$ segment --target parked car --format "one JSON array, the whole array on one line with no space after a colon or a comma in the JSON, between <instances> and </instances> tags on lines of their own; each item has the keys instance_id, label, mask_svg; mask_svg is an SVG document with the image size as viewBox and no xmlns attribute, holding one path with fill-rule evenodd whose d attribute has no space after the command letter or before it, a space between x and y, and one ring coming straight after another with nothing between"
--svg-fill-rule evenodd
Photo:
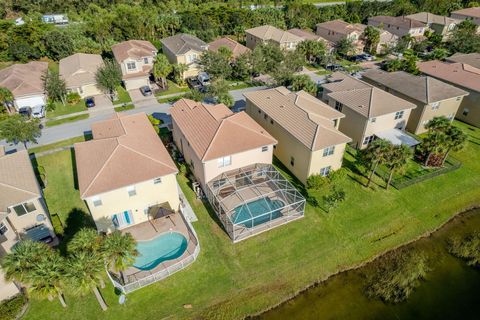
<instances>
[{"instance_id":1,"label":"parked car","mask_svg":"<svg viewBox=\"0 0 480 320\"><path fill-rule=\"evenodd\" d=\"M367 53L362 53L361 55L365 61L372 61L376 58L374 56Z\"/></svg>"},{"instance_id":2,"label":"parked car","mask_svg":"<svg viewBox=\"0 0 480 320\"><path fill-rule=\"evenodd\" d=\"M187 83L190 89L195 90L201 90L202 86L203 87L199 80L198 81L197 77L191 77L186 79Z\"/></svg>"},{"instance_id":3,"label":"parked car","mask_svg":"<svg viewBox=\"0 0 480 320\"><path fill-rule=\"evenodd\" d=\"M30 118L32 113L32 109L30 107L26 106L27 107L21 107L18 109L18 113L28 118Z\"/></svg>"},{"instance_id":4,"label":"parked car","mask_svg":"<svg viewBox=\"0 0 480 320\"><path fill-rule=\"evenodd\" d=\"M85 98L85 104L87 108L90 108L95 106L95 102L94 97L89 97Z\"/></svg>"},{"instance_id":5,"label":"parked car","mask_svg":"<svg viewBox=\"0 0 480 320\"><path fill-rule=\"evenodd\" d=\"M343 71L344 69L342 65L338 64L327 64L325 67L326 70L331 71Z\"/></svg>"},{"instance_id":6,"label":"parked car","mask_svg":"<svg viewBox=\"0 0 480 320\"><path fill-rule=\"evenodd\" d=\"M143 96L151 96L153 94L151 88L148 86L142 86L140 89L141 92Z\"/></svg>"},{"instance_id":7,"label":"parked car","mask_svg":"<svg viewBox=\"0 0 480 320\"><path fill-rule=\"evenodd\" d=\"M34 118L44 118L45 116L45 106L43 105L38 105L32 108L31 107L32 114L30 115Z\"/></svg>"},{"instance_id":8,"label":"parked car","mask_svg":"<svg viewBox=\"0 0 480 320\"><path fill-rule=\"evenodd\" d=\"M205 86L210 84L210 78L208 74L209 73L204 72L200 72L197 77L197 78L201 85Z\"/></svg>"}]
</instances>

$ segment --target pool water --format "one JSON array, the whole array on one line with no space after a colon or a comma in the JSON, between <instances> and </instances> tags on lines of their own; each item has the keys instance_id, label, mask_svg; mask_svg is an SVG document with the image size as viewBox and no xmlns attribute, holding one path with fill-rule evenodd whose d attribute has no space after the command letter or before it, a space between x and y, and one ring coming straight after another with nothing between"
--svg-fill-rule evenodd
<instances>
[{"instance_id":1,"label":"pool water","mask_svg":"<svg viewBox=\"0 0 480 320\"><path fill-rule=\"evenodd\" d=\"M284 203L280 200L272 200L266 197L248 203L244 205L237 207L232 217L233 224L243 224L246 228L251 228L282 216L280 208L284 207ZM271 211L273 211L271 214L271 220L270 218L270 214L264 214ZM250 212L251 213L253 217L250 216Z\"/></svg>"},{"instance_id":2,"label":"pool water","mask_svg":"<svg viewBox=\"0 0 480 320\"><path fill-rule=\"evenodd\" d=\"M187 239L181 234L177 232L171 232L169 233L163 234L148 241L138 241L137 246L137 250L139 254L134 263L134 267L141 270L150 270L154 268L159 264L165 261L175 259L181 256L186 250L188 243Z\"/></svg>"}]
</instances>

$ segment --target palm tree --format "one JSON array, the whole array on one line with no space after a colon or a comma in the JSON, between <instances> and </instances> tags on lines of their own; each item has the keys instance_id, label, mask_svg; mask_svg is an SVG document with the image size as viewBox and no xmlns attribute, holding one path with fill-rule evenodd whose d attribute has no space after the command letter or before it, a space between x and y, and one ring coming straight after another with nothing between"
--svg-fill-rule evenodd
<instances>
[{"instance_id":1,"label":"palm tree","mask_svg":"<svg viewBox=\"0 0 480 320\"><path fill-rule=\"evenodd\" d=\"M386 189L388 189L391 183L393 176L394 172L404 169L408 162L408 160L412 158L413 152L411 148L405 145L401 145L397 146L391 145L389 152L387 152L386 157L386 165L390 170L388 180L386 185Z\"/></svg>"},{"instance_id":2,"label":"palm tree","mask_svg":"<svg viewBox=\"0 0 480 320\"><path fill-rule=\"evenodd\" d=\"M77 233L76 233L72 240L68 244L68 252L74 253L79 251L100 252L102 248L102 243L103 239L101 235L94 229L90 228L83 228Z\"/></svg>"},{"instance_id":3,"label":"palm tree","mask_svg":"<svg viewBox=\"0 0 480 320\"><path fill-rule=\"evenodd\" d=\"M182 63L178 63L173 65L173 69L177 79L178 84L182 84L184 81L184 73L188 70L188 66L187 65Z\"/></svg>"},{"instance_id":4,"label":"palm tree","mask_svg":"<svg viewBox=\"0 0 480 320\"><path fill-rule=\"evenodd\" d=\"M460 129L456 127L452 126L449 126L451 127L447 129L446 136L447 136L446 143L446 151L444 156L442 160L442 166L443 166L448 156L451 151L459 151L465 147L468 136Z\"/></svg>"},{"instance_id":5,"label":"palm tree","mask_svg":"<svg viewBox=\"0 0 480 320\"><path fill-rule=\"evenodd\" d=\"M41 262L43 258L48 252L48 248L44 243L36 242L29 240L19 242L16 246L13 247L12 252L3 257L1 261L1 266L5 273L6 280L15 280L19 282L26 282L36 265Z\"/></svg>"},{"instance_id":6,"label":"palm tree","mask_svg":"<svg viewBox=\"0 0 480 320\"><path fill-rule=\"evenodd\" d=\"M385 158L389 150L391 144L389 141L382 139L378 139L371 142L366 149L362 151L362 156L365 161L370 164L370 169L371 171L369 175L368 180L366 187L369 187L374 174L379 164L385 163Z\"/></svg>"},{"instance_id":7,"label":"palm tree","mask_svg":"<svg viewBox=\"0 0 480 320\"><path fill-rule=\"evenodd\" d=\"M9 89L4 87L0 87L0 105L4 105L9 113L13 111L10 108L10 104L13 102L14 98L13 94L12 93Z\"/></svg>"},{"instance_id":8,"label":"palm tree","mask_svg":"<svg viewBox=\"0 0 480 320\"><path fill-rule=\"evenodd\" d=\"M363 36L365 40L365 45L366 51L372 54L376 54L378 44L380 40L380 30L372 26L367 26L363 32Z\"/></svg>"},{"instance_id":9,"label":"palm tree","mask_svg":"<svg viewBox=\"0 0 480 320\"><path fill-rule=\"evenodd\" d=\"M67 91L66 84L65 80L61 78L58 71L48 70L42 77L44 89L48 96L52 101L61 101L64 106L65 104L65 96L67 95Z\"/></svg>"},{"instance_id":10,"label":"palm tree","mask_svg":"<svg viewBox=\"0 0 480 320\"><path fill-rule=\"evenodd\" d=\"M165 55L161 54L157 54L157 55L154 62L153 70L152 72L155 79L160 79L162 88L165 89L167 88L166 84L167 84L166 78L173 70L173 65L169 62L167 57Z\"/></svg>"},{"instance_id":11,"label":"palm tree","mask_svg":"<svg viewBox=\"0 0 480 320\"><path fill-rule=\"evenodd\" d=\"M103 311L107 310L107 306L97 286L103 281L103 277L105 270L104 257L97 252L83 251L79 251L72 254L68 259L66 271L67 278L75 292L83 294L91 290L94 294Z\"/></svg>"},{"instance_id":12,"label":"palm tree","mask_svg":"<svg viewBox=\"0 0 480 320\"><path fill-rule=\"evenodd\" d=\"M440 131L444 132L451 126L451 122L447 117L443 116L438 116L440 117L435 117L428 122L424 127L430 131Z\"/></svg>"},{"instance_id":13,"label":"palm tree","mask_svg":"<svg viewBox=\"0 0 480 320\"><path fill-rule=\"evenodd\" d=\"M138 252L136 248L136 242L130 233L123 234L117 230L110 234L106 237L103 243L103 250L107 265L115 271L119 272L122 279L124 281L123 272L128 268L133 265L136 256L138 256Z\"/></svg>"},{"instance_id":14,"label":"palm tree","mask_svg":"<svg viewBox=\"0 0 480 320\"><path fill-rule=\"evenodd\" d=\"M120 85L122 78L122 74L121 69L118 63L112 60L105 61L103 66L98 69L95 75L95 79L99 88L105 93L109 95L112 101L116 99L116 88Z\"/></svg>"},{"instance_id":15,"label":"palm tree","mask_svg":"<svg viewBox=\"0 0 480 320\"><path fill-rule=\"evenodd\" d=\"M432 131L424 138L418 148L424 154L425 158L424 166L429 166L430 160L433 155L444 154L446 148L445 147L447 143L447 137L445 133L440 131Z\"/></svg>"}]
</instances>

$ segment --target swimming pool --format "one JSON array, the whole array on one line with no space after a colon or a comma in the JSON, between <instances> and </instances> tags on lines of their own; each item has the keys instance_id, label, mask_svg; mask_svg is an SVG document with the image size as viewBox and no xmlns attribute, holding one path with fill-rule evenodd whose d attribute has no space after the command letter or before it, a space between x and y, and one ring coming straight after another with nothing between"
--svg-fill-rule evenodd
<instances>
[{"instance_id":1,"label":"swimming pool","mask_svg":"<svg viewBox=\"0 0 480 320\"><path fill-rule=\"evenodd\" d=\"M177 232L169 232L154 238L148 241L139 241L137 244L137 249L139 254L134 263L134 267L141 270L150 270L154 268L159 264L165 261L174 259L180 257L186 250L188 243L187 239L181 234Z\"/></svg>"},{"instance_id":2,"label":"swimming pool","mask_svg":"<svg viewBox=\"0 0 480 320\"><path fill-rule=\"evenodd\" d=\"M264 223L270 220L270 214L264 214L271 211L271 220L278 218L282 216L281 209L284 205L283 201L279 200L272 200L266 197L248 203L244 205L240 206L235 209L235 212L232 216L232 222L235 224L243 224L246 228L251 228Z\"/></svg>"}]
</instances>

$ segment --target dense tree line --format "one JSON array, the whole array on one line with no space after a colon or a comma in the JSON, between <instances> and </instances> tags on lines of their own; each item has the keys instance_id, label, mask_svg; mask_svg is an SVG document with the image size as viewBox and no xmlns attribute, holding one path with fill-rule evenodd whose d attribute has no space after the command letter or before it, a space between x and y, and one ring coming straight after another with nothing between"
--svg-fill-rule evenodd
<instances>
[{"instance_id":1,"label":"dense tree line","mask_svg":"<svg viewBox=\"0 0 480 320\"><path fill-rule=\"evenodd\" d=\"M156 46L160 46L159 39L181 32L194 34L206 41L210 41L216 37L224 35L233 35L242 40L245 29L265 24L269 24L282 28L301 28L314 29L317 23L337 19L343 19L349 22L366 22L369 16L378 15L391 15L395 16L420 11L429 11L434 13L447 15L452 11L468 5L472 1L464 0L395 0L391 2L351 2L345 5L330 6L317 8L310 4L303 4L301 0L279 1L254 1L255 3L275 5L285 4L282 8L267 7L251 10L244 1L153 0L134 1L128 0L107 1L103 0L86 1L70 0L40 0L36 1L24 0L0 0L0 61L12 60L25 61L45 56L55 60L60 59L74 52L101 53L108 53L112 44L129 39L144 39L152 41ZM40 22L41 13L58 12L67 14L71 22L69 26L60 29ZM20 26L15 26L13 18L23 16L26 23Z\"/></svg>"}]
</instances>

